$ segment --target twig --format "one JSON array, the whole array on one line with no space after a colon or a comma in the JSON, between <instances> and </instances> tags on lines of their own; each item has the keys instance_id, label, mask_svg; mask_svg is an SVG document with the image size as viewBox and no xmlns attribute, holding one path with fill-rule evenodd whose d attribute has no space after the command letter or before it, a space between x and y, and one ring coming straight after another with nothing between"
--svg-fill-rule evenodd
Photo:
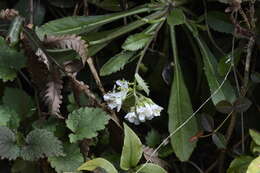
<instances>
[{"instance_id":1,"label":"twig","mask_svg":"<svg viewBox=\"0 0 260 173\"><path fill-rule=\"evenodd\" d=\"M92 57L88 57L87 60L88 65L94 78L97 85L99 89L102 93L104 96L105 92L105 91L100 79L94 64L93 61Z\"/></svg>"}]
</instances>

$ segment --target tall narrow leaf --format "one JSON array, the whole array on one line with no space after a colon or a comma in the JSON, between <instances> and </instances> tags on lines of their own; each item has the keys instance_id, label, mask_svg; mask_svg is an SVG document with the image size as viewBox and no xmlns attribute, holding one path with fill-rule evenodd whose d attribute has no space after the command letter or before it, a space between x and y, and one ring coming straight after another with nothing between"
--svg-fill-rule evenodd
<instances>
[{"instance_id":1,"label":"tall narrow leaf","mask_svg":"<svg viewBox=\"0 0 260 173\"><path fill-rule=\"evenodd\" d=\"M220 77L220 76L217 71L218 65L216 59L208 47L203 41L200 37L196 37L196 39L198 43L201 50L202 58L203 56L204 69L205 73L208 83L212 95L212 100L215 106L216 105L221 101L225 101L224 100L228 101L232 103L234 102L236 98L234 89L232 87L229 82L230 81L225 81L225 82L222 86L222 83L224 79L224 77ZM216 90L220 90L217 93L216 92L215 94Z\"/></svg>"},{"instance_id":2,"label":"tall narrow leaf","mask_svg":"<svg viewBox=\"0 0 260 173\"><path fill-rule=\"evenodd\" d=\"M123 170L127 170L136 166L138 163L142 155L142 144L140 140L136 134L125 124L124 125L124 133L125 137L124 138L124 142L123 149L120 162L120 166Z\"/></svg>"},{"instance_id":3,"label":"tall narrow leaf","mask_svg":"<svg viewBox=\"0 0 260 173\"><path fill-rule=\"evenodd\" d=\"M195 118L193 118L182 127L183 128L178 129L193 113L192 105L190 99L189 94L184 82L180 65L178 59L177 47L176 43L175 32L174 26L171 25L170 30L171 28L171 37L174 56L175 64L174 74L174 78L173 83L171 88L171 92L168 109L169 117L169 132L174 133L171 138L171 143L177 157L182 161L187 161L191 155L196 145L196 142L189 142L189 138L195 135L198 130L197 123Z\"/></svg>"}]
</instances>

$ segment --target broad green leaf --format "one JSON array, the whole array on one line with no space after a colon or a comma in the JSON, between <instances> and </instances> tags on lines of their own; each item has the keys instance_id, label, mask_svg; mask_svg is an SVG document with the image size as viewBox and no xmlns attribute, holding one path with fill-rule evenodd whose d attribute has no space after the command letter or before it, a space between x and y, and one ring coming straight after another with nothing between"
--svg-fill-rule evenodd
<instances>
[{"instance_id":1,"label":"broad green leaf","mask_svg":"<svg viewBox=\"0 0 260 173\"><path fill-rule=\"evenodd\" d=\"M249 165L247 170L246 173L260 173L260 156L259 156L253 160Z\"/></svg>"},{"instance_id":2,"label":"broad green leaf","mask_svg":"<svg viewBox=\"0 0 260 173\"><path fill-rule=\"evenodd\" d=\"M185 15L181 9L175 8L170 12L170 14L167 19L168 24L174 26L184 24L186 19L185 20Z\"/></svg>"},{"instance_id":3,"label":"broad green leaf","mask_svg":"<svg viewBox=\"0 0 260 173\"><path fill-rule=\"evenodd\" d=\"M0 126L4 126L8 127L12 129L17 129L19 126L20 118L17 113L13 110L6 106L1 105L0 108Z\"/></svg>"},{"instance_id":4,"label":"broad green leaf","mask_svg":"<svg viewBox=\"0 0 260 173\"><path fill-rule=\"evenodd\" d=\"M216 133L212 135L212 139L215 145L220 149L225 149L227 144L225 137L223 134L216 132L218 133Z\"/></svg>"},{"instance_id":5,"label":"broad green leaf","mask_svg":"<svg viewBox=\"0 0 260 173\"><path fill-rule=\"evenodd\" d=\"M138 34L130 35L123 44L122 47L122 49L131 51L135 51L139 50L143 48L148 44L152 37L152 34L146 33L136 33Z\"/></svg>"},{"instance_id":6,"label":"broad green leaf","mask_svg":"<svg viewBox=\"0 0 260 173\"><path fill-rule=\"evenodd\" d=\"M69 115L68 119L66 120L66 124L67 126L73 133L69 135L70 141L72 143L74 143L80 140L87 138L89 139L97 136L97 131L104 129L106 124L108 123L109 117L106 112L99 108L94 108L82 107L82 108L75 110L71 113Z\"/></svg>"},{"instance_id":7,"label":"broad green leaf","mask_svg":"<svg viewBox=\"0 0 260 173\"><path fill-rule=\"evenodd\" d=\"M168 110L169 118L168 126L170 134L173 134L171 138L171 144L176 155L181 161L188 161L193 151L196 146L196 142L189 142L189 139L193 136L195 136L198 131L197 123L195 118L193 118L189 121L183 124L193 113L192 105L190 99L189 94L184 81L181 68L179 63L175 35L175 30L173 26L170 26L171 38L175 64L174 73L174 77L173 82L171 88L171 94L170 94Z\"/></svg>"},{"instance_id":8,"label":"broad green leaf","mask_svg":"<svg viewBox=\"0 0 260 173\"><path fill-rule=\"evenodd\" d=\"M67 17L51 21L43 25L37 29L37 33L41 39L45 35L58 35L73 34L77 34L86 33L91 31L103 25L128 16L145 12L150 10L150 8L146 6L141 6L127 11L116 13L103 15L89 16L77 16Z\"/></svg>"},{"instance_id":9,"label":"broad green leaf","mask_svg":"<svg viewBox=\"0 0 260 173\"><path fill-rule=\"evenodd\" d=\"M147 147L148 146L154 148L158 145L160 144L161 140L161 136L158 131L157 131L153 129L152 130L148 132L147 136L145 138Z\"/></svg>"},{"instance_id":10,"label":"broad green leaf","mask_svg":"<svg viewBox=\"0 0 260 173\"><path fill-rule=\"evenodd\" d=\"M167 171L158 165L152 163L149 163L141 165L135 170L139 170L140 168L140 173L167 173Z\"/></svg>"},{"instance_id":11,"label":"broad green leaf","mask_svg":"<svg viewBox=\"0 0 260 173\"><path fill-rule=\"evenodd\" d=\"M118 173L118 172L114 166L110 162L105 159L101 158L95 158L95 159L87 161L87 162L81 165L78 169L80 172L80 170L93 171L97 168L102 168L108 173Z\"/></svg>"},{"instance_id":12,"label":"broad green leaf","mask_svg":"<svg viewBox=\"0 0 260 173\"><path fill-rule=\"evenodd\" d=\"M16 137L14 133L8 128L6 127L0 126L0 156L2 159L6 158L10 160L14 160L18 157L20 156L20 149L16 143Z\"/></svg>"},{"instance_id":13,"label":"broad green leaf","mask_svg":"<svg viewBox=\"0 0 260 173\"><path fill-rule=\"evenodd\" d=\"M135 75L135 79L137 82L139 87L143 90L144 90L147 95L149 95L149 89L147 85L140 75L137 73Z\"/></svg>"},{"instance_id":14,"label":"broad green leaf","mask_svg":"<svg viewBox=\"0 0 260 173\"><path fill-rule=\"evenodd\" d=\"M221 85L224 79L224 77L221 77L217 72L217 63L216 59L208 47L199 37L195 37L199 45L203 59L204 65L204 69L205 73L208 83L212 96L212 100L215 106L216 105L219 103L219 102L224 100L229 102L232 103L235 101L236 97L235 92L228 80L227 79L223 85ZM218 91L218 92L215 91L219 90Z\"/></svg>"},{"instance_id":15,"label":"broad green leaf","mask_svg":"<svg viewBox=\"0 0 260 173\"><path fill-rule=\"evenodd\" d=\"M143 151L142 148L142 144L140 140L136 134L124 123L124 143L121 157L120 162L120 167L124 170L128 170L131 168L135 167L138 163L142 156Z\"/></svg>"},{"instance_id":16,"label":"broad green leaf","mask_svg":"<svg viewBox=\"0 0 260 173\"><path fill-rule=\"evenodd\" d=\"M229 18L228 14L227 14L223 12L214 11L210 11L209 13L208 11L207 21L208 19L208 24L213 30L224 33L233 33L234 31L234 26L231 22Z\"/></svg>"},{"instance_id":17,"label":"broad green leaf","mask_svg":"<svg viewBox=\"0 0 260 173\"><path fill-rule=\"evenodd\" d=\"M34 161L44 157L59 156L60 156L64 155L61 141L50 132L44 129L35 129L28 134L25 139L26 145L23 146L21 151L21 155L24 160Z\"/></svg>"},{"instance_id":18,"label":"broad green leaf","mask_svg":"<svg viewBox=\"0 0 260 173\"><path fill-rule=\"evenodd\" d=\"M227 171L227 173L245 173L247 169L249 164L253 159L253 157L249 156L240 156L236 158L231 162L231 163Z\"/></svg>"},{"instance_id":19,"label":"broad green leaf","mask_svg":"<svg viewBox=\"0 0 260 173\"><path fill-rule=\"evenodd\" d=\"M51 157L48 158L48 160L53 168L55 168L55 169L57 173L72 172L74 173L80 165L84 163L84 159L81 153L80 154L80 149L77 144L65 144L64 148L64 152L65 156Z\"/></svg>"},{"instance_id":20,"label":"broad green leaf","mask_svg":"<svg viewBox=\"0 0 260 173\"><path fill-rule=\"evenodd\" d=\"M102 67L100 70L100 75L103 76L109 75L123 69L124 67L135 54L134 52L126 51L122 51L122 52L109 59Z\"/></svg>"},{"instance_id":21,"label":"broad green leaf","mask_svg":"<svg viewBox=\"0 0 260 173\"><path fill-rule=\"evenodd\" d=\"M3 103L8 107L14 110L19 116L23 117L27 117L31 115L34 111L34 106L32 98L25 93L26 92L22 90L17 88L5 88L3 99Z\"/></svg>"},{"instance_id":22,"label":"broad green leaf","mask_svg":"<svg viewBox=\"0 0 260 173\"><path fill-rule=\"evenodd\" d=\"M254 142L258 145L260 145L260 133L254 130L250 129L249 132L250 135Z\"/></svg>"},{"instance_id":23,"label":"broad green leaf","mask_svg":"<svg viewBox=\"0 0 260 173\"><path fill-rule=\"evenodd\" d=\"M35 129L45 129L51 132L55 133L56 130L58 125L59 125L59 120L58 122L57 118L55 118L52 116L47 119L40 119L33 122L32 127Z\"/></svg>"},{"instance_id":24,"label":"broad green leaf","mask_svg":"<svg viewBox=\"0 0 260 173\"><path fill-rule=\"evenodd\" d=\"M0 37L0 67L7 67L11 69L19 70L24 67L25 67L26 59L22 53L17 51L14 49L9 47L3 37Z\"/></svg>"}]
</instances>

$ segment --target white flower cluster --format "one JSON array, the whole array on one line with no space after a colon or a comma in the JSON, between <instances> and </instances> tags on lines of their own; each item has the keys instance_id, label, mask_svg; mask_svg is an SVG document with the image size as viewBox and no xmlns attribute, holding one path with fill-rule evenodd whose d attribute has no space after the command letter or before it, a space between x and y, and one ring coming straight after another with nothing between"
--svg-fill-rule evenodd
<instances>
[{"instance_id":1,"label":"white flower cluster","mask_svg":"<svg viewBox=\"0 0 260 173\"><path fill-rule=\"evenodd\" d=\"M146 120L150 120L154 118L155 117L160 116L160 112L164 109L163 108L154 103L151 99L144 97L146 99L142 99L142 102L139 103L136 107L137 108L131 108L132 111L126 114L125 119L126 119L130 122L136 124L134 125L138 125L142 122L145 122Z\"/></svg>"},{"instance_id":2,"label":"white flower cluster","mask_svg":"<svg viewBox=\"0 0 260 173\"><path fill-rule=\"evenodd\" d=\"M135 124L138 125L142 122L145 122L146 120L150 120L155 117L160 116L160 112L164 109L163 108L154 103L152 100L144 96L140 96L140 97L136 106L135 107L131 107L130 112L125 115L125 119L126 119L130 122ZM119 112L122 106L123 102L127 97L128 93L132 91L129 87L128 82L123 80L117 80L116 83L112 92L109 92L103 96L104 100L108 103L109 108L114 109L116 108L118 113Z\"/></svg>"},{"instance_id":3,"label":"white flower cluster","mask_svg":"<svg viewBox=\"0 0 260 173\"><path fill-rule=\"evenodd\" d=\"M127 94L129 90L128 86L128 82L123 80L117 80L113 90L112 92L109 92L103 96L104 99L107 103L110 109L112 109L117 108L117 112L119 112L121 108L124 99L125 101ZM116 87L117 84L117 89Z\"/></svg>"}]
</instances>

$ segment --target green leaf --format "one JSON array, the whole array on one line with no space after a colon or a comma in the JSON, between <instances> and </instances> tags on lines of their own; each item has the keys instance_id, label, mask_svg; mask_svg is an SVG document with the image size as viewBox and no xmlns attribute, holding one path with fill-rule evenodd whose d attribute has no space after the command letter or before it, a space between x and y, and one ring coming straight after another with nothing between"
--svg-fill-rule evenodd
<instances>
[{"instance_id":1,"label":"green leaf","mask_svg":"<svg viewBox=\"0 0 260 173\"><path fill-rule=\"evenodd\" d=\"M207 21L208 19L208 25L214 30L219 32L226 33L230 34L234 32L234 26L231 22L229 18L228 14L221 12L215 11L212 11L208 12Z\"/></svg>"},{"instance_id":2,"label":"green leaf","mask_svg":"<svg viewBox=\"0 0 260 173\"><path fill-rule=\"evenodd\" d=\"M74 143L85 138L89 138L89 139L97 136L97 131L104 129L106 124L108 123L109 117L106 112L99 108L91 108L85 107L72 111L74 112L70 113L68 119L67 118L66 123L67 127L74 133L69 135L70 141L72 143Z\"/></svg>"},{"instance_id":3,"label":"green leaf","mask_svg":"<svg viewBox=\"0 0 260 173\"><path fill-rule=\"evenodd\" d=\"M142 144L140 140L136 134L124 123L124 143L121 157L120 162L120 166L123 170L127 170L136 166L141 158L142 156L143 151L142 148Z\"/></svg>"},{"instance_id":4,"label":"green leaf","mask_svg":"<svg viewBox=\"0 0 260 173\"><path fill-rule=\"evenodd\" d=\"M25 142L26 140L26 145L22 147L21 154L22 158L25 160L33 161L44 157L56 156L60 156L64 155L62 150L63 150L62 144L61 141L50 132L44 129L36 129L32 131L26 136Z\"/></svg>"},{"instance_id":5,"label":"green leaf","mask_svg":"<svg viewBox=\"0 0 260 173\"><path fill-rule=\"evenodd\" d=\"M137 73L135 74L135 78L137 82L139 87L143 90L144 90L147 95L149 95L149 89L147 85L140 75Z\"/></svg>"},{"instance_id":6,"label":"green leaf","mask_svg":"<svg viewBox=\"0 0 260 173\"><path fill-rule=\"evenodd\" d=\"M229 103L233 103L235 101L236 97L235 92L228 80L226 80L224 84L221 87L222 81L223 83L224 78L220 76L217 72L217 63L216 59L208 47L199 37L195 37L198 43L201 50L202 55L204 64L204 69L205 73L208 83L212 95L212 100L214 104L215 105L216 105L221 101L225 100L231 102ZM219 92L215 93L217 89L218 91Z\"/></svg>"},{"instance_id":7,"label":"green leaf","mask_svg":"<svg viewBox=\"0 0 260 173\"><path fill-rule=\"evenodd\" d=\"M139 170L140 168L140 173L167 173L167 171L161 167L155 164L151 163L147 163L147 164L140 165L136 170Z\"/></svg>"},{"instance_id":8,"label":"green leaf","mask_svg":"<svg viewBox=\"0 0 260 173\"><path fill-rule=\"evenodd\" d=\"M168 112L169 116L169 120L168 125L170 134L173 134L171 138L171 144L176 155L181 161L187 161L191 155L193 151L196 146L196 142L189 142L189 139L193 136L195 136L198 131L197 123L195 118L193 118L188 122L183 126L183 122L184 123L193 113L192 105L191 102L188 91L185 84L182 73L178 58L174 27L170 26L171 32L171 37L173 49L175 65L173 82L171 88L171 92L169 100ZM179 127L182 126L182 128Z\"/></svg>"},{"instance_id":9,"label":"green leaf","mask_svg":"<svg viewBox=\"0 0 260 173\"><path fill-rule=\"evenodd\" d=\"M16 137L15 135L9 128L0 126L0 157L4 159L5 158L9 159L10 160L14 160L18 157L20 156L20 149L16 143Z\"/></svg>"},{"instance_id":10,"label":"green leaf","mask_svg":"<svg viewBox=\"0 0 260 173\"><path fill-rule=\"evenodd\" d=\"M39 28L37 29L37 33L41 39L45 35L58 35L73 34L77 34L86 33L91 31L103 25L128 16L145 12L151 9L145 6L141 6L130 10L122 12L103 15L89 16L77 16L67 17L51 21L43 25Z\"/></svg>"},{"instance_id":11,"label":"green leaf","mask_svg":"<svg viewBox=\"0 0 260 173\"><path fill-rule=\"evenodd\" d=\"M216 106L216 110L224 114L228 114L232 112L234 110L233 106L230 102L226 101L221 101L219 102L218 102Z\"/></svg>"},{"instance_id":12,"label":"green leaf","mask_svg":"<svg viewBox=\"0 0 260 173\"><path fill-rule=\"evenodd\" d=\"M249 133L254 142L258 145L260 145L260 133L254 130L250 129L249 128Z\"/></svg>"},{"instance_id":13,"label":"green leaf","mask_svg":"<svg viewBox=\"0 0 260 173\"><path fill-rule=\"evenodd\" d=\"M212 135L212 139L215 145L220 149L225 149L227 144L225 137L223 134L216 132L218 133L216 133Z\"/></svg>"},{"instance_id":14,"label":"green leaf","mask_svg":"<svg viewBox=\"0 0 260 173\"><path fill-rule=\"evenodd\" d=\"M150 131L149 131L145 139L146 141L146 145L152 148L155 148L159 143L160 145L161 140L161 136L158 131L157 131L153 129Z\"/></svg>"},{"instance_id":15,"label":"green leaf","mask_svg":"<svg viewBox=\"0 0 260 173\"><path fill-rule=\"evenodd\" d=\"M106 159L100 158L96 158L92 160L90 160L88 161L79 167L78 170L94 171L97 168L102 168L108 173L118 173L118 172L114 166L108 161Z\"/></svg>"},{"instance_id":16,"label":"green leaf","mask_svg":"<svg viewBox=\"0 0 260 173\"><path fill-rule=\"evenodd\" d=\"M249 165L247 170L246 173L260 173L260 166L259 168L260 162L260 156L257 157L257 158L252 161Z\"/></svg>"},{"instance_id":17,"label":"green leaf","mask_svg":"<svg viewBox=\"0 0 260 173\"><path fill-rule=\"evenodd\" d=\"M134 52L126 51L122 51L122 52L109 59L102 67L100 71L100 75L103 76L109 75L123 69L124 67L134 55L135 54Z\"/></svg>"},{"instance_id":18,"label":"green leaf","mask_svg":"<svg viewBox=\"0 0 260 173\"><path fill-rule=\"evenodd\" d=\"M6 106L1 105L0 108L0 126L4 126L8 127L12 129L15 129L19 127L20 118L17 113L13 110Z\"/></svg>"},{"instance_id":19,"label":"green leaf","mask_svg":"<svg viewBox=\"0 0 260 173\"><path fill-rule=\"evenodd\" d=\"M16 78L17 74L16 76L16 71L7 67L0 67L0 79L1 79L5 82L10 81L12 81Z\"/></svg>"},{"instance_id":20,"label":"green leaf","mask_svg":"<svg viewBox=\"0 0 260 173\"><path fill-rule=\"evenodd\" d=\"M231 162L231 163L227 171L227 173L245 173L249 164L253 159L251 156L240 156L236 158Z\"/></svg>"},{"instance_id":21,"label":"green leaf","mask_svg":"<svg viewBox=\"0 0 260 173\"><path fill-rule=\"evenodd\" d=\"M184 24L186 19L185 16L185 15L181 9L176 8L174 9L170 12L170 14L167 19L168 24L174 26Z\"/></svg>"},{"instance_id":22,"label":"green leaf","mask_svg":"<svg viewBox=\"0 0 260 173\"><path fill-rule=\"evenodd\" d=\"M55 169L57 173L72 172L76 172L77 168L82 164L84 163L84 159L81 153L80 154L80 149L77 144L65 144L64 149L65 156L53 157L49 157L48 160L53 168L55 168Z\"/></svg>"},{"instance_id":23,"label":"green leaf","mask_svg":"<svg viewBox=\"0 0 260 173\"><path fill-rule=\"evenodd\" d=\"M3 37L0 37L0 79L3 79L4 82L9 80L11 81L15 79L16 77L16 70L20 70L21 68L25 66L26 60L26 59L22 53L18 52L14 49L9 47Z\"/></svg>"},{"instance_id":24,"label":"green leaf","mask_svg":"<svg viewBox=\"0 0 260 173\"><path fill-rule=\"evenodd\" d=\"M5 105L14 110L19 116L26 117L31 116L34 110L34 106L33 101L30 96L27 95L23 90L16 88L6 88L4 92L3 101L4 105Z\"/></svg>"},{"instance_id":25,"label":"green leaf","mask_svg":"<svg viewBox=\"0 0 260 173\"><path fill-rule=\"evenodd\" d=\"M151 34L147 33L136 33L138 34L130 35L123 44L122 47L122 49L132 51L136 51L141 49L145 47L147 43L151 40L152 36Z\"/></svg>"}]
</instances>

